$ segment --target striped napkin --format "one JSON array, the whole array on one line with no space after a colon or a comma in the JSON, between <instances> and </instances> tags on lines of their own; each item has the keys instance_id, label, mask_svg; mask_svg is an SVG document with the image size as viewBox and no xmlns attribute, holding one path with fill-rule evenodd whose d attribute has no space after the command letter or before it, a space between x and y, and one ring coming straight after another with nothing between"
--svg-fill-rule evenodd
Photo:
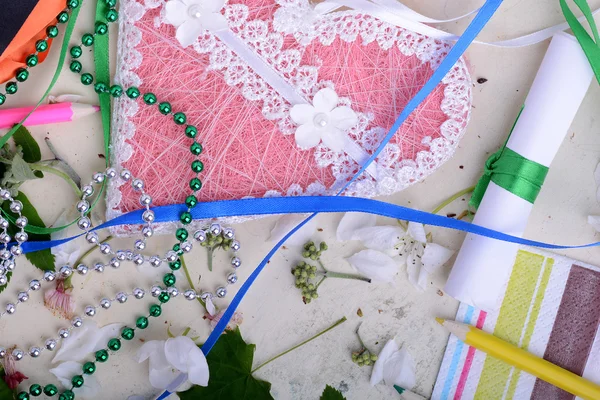
<instances>
[{"instance_id":1,"label":"striped napkin","mask_svg":"<svg viewBox=\"0 0 600 400\"><path fill-rule=\"evenodd\" d=\"M576 261L569 258L531 248L522 247L517 254L499 311L486 313L462 302L456 315L456 320L476 326L592 381L600 384L600 268ZM432 396L434 400L463 399L502 400L518 399L561 400L574 399L574 396L485 354L450 336Z\"/></svg>"}]
</instances>

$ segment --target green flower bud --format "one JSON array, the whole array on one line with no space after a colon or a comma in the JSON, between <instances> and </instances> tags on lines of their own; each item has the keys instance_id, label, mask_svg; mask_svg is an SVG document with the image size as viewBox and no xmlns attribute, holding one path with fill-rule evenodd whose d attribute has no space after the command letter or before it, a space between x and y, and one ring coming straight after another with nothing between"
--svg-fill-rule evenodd
<instances>
[{"instance_id":1,"label":"green flower bud","mask_svg":"<svg viewBox=\"0 0 600 400\"><path fill-rule=\"evenodd\" d=\"M328 250L328 247L326 243L325 242L321 242L320 245L320 250L324 251Z\"/></svg>"},{"instance_id":2,"label":"green flower bud","mask_svg":"<svg viewBox=\"0 0 600 400\"><path fill-rule=\"evenodd\" d=\"M316 291L312 293L312 298L314 299L318 298L318 294Z\"/></svg>"},{"instance_id":3,"label":"green flower bud","mask_svg":"<svg viewBox=\"0 0 600 400\"><path fill-rule=\"evenodd\" d=\"M306 251L305 250L302 254L303 257L306 258L310 257L310 252Z\"/></svg>"},{"instance_id":4,"label":"green flower bud","mask_svg":"<svg viewBox=\"0 0 600 400\"><path fill-rule=\"evenodd\" d=\"M311 252L315 252L316 250L316 248L313 243L311 246L309 246L308 250Z\"/></svg>"},{"instance_id":5,"label":"green flower bud","mask_svg":"<svg viewBox=\"0 0 600 400\"><path fill-rule=\"evenodd\" d=\"M317 260L318 258L316 254L311 254L310 257L311 260Z\"/></svg>"},{"instance_id":6,"label":"green flower bud","mask_svg":"<svg viewBox=\"0 0 600 400\"><path fill-rule=\"evenodd\" d=\"M308 273L306 271L302 271L301 273L301 277L305 278L308 277Z\"/></svg>"},{"instance_id":7,"label":"green flower bud","mask_svg":"<svg viewBox=\"0 0 600 400\"><path fill-rule=\"evenodd\" d=\"M311 272L311 274L310 272L308 276L310 279L314 279L316 276L316 274Z\"/></svg>"},{"instance_id":8,"label":"green flower bud","mask_svg":"<svg viewBox=\"0 0 600 400\"><path fill-rule=\"evenodd\" d=\"M313 290L315 289L315 285L311 283L309 285L308 283L308 288L309 290Z\"/></svg>"},{"instance_id":9,"label":"green flower bud","mask_svg":"<svg viewBox=\"0 0 600 400\"><path fill-rule=\"evenodd\" d=\"M378 357L377 355L372 354L371 357L371 361L377 361Z\"/></svg>"},{"instance_id":10,"label":"green flower bud","mask_svg":"<svg viewBox=\"0 0 600 400\"><path fill-rule=\"evenodd\" d=\"M301 270L297 268L293 270L292 273L296 276L300 276L301 274Z\"/></svg>"}]
</instances>

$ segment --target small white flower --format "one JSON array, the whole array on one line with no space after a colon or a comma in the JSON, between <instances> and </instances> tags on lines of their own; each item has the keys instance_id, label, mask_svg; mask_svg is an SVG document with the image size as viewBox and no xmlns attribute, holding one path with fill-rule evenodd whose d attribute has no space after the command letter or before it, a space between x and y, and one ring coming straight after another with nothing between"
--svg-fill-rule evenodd
<instances>
[{"instance_id":1,"label":"small white flower","mask_svg":"<svg viewBox=\"0 0 600 400\"><path fill-rule=\"evenodd\" d=\"M72 386L71 379L76 375L82 374L83 364L73 361L69 361L60 364L56 368L50 369L50 372L56 376L56 377L63 386L68 388ZM77 399L95 399L102 389L95 375L85 375L84 383L81 387L72 389Z\"/></svg>"},{"instance_id":2,"label":"small white flower","mask_svg":"<svg viewBox=\"0 0 600 400\"><path fill-rule=\"evenodd\" d=\"M346 213L338 225L337 236L339 241L360 240L368 249L359 252L348 258L351 265L361 273L375 281L393 283L399 265L406 264L409 281L417 288L421 290L427 289L428 274L433 274L450 259L454 252L444 247L434 243L428 243L423 224L409 222L406 232L401 226L375 226L376 220L375 216L358 213Z\"/></svg>"},{"instance_id":3,"label":"small white flower","mask_svg":"<svg viewBox=\"0 0 600 400\"><path fill-rule=\"evenodd\" d=\"M293 106L290 110L290 118L298 125L299 125L295 133L295 139L298 146L303 149L307 149L315 147L322 141L324 145L334 151L338 152L342 150L346 141L346 131L358 123L358 118L356 114L350 107L344 106L337 106L338 102L338 96L335 91L329 88L324 88L315 94L312 105L308 104L298 104Z\"/></svg>"},{"instance_id":4,"label":"small white flower","mask_svg":"<svg viewBox=\"0 0 600 400\"><path fill-rule=\"evenodd\" d=\"M415 385L416 381L414 360L405 348L400 349L394 339L388 341L378 356L378 358L374 365L370 381L371 385L374 386L383 380L385 384L390 386L397 385L404 389L411 390Z\"/></svg>"},{"instance_id":5,"label":"small white flower","mask_svg":"<svg viewBox=\"0 0 600 400\"><path fill-rule=\"evenodd\" d=\"M62 345L51 362L54 363L65 361L82 361L92 353L104 348L109 340L114 337L118 337L122 324L118 323L107 325L100 328L94 321L89 320L85 320L83 324L80 328L73 330L70 336L62 342Z\"/></svg>"},{"instance_id":6,"label":"small white flower","mask_svg":"<svg viewBox=\"0 0 600 400\"><path fill-rule=\"evenodd\" d=\"M278 219L274 227L271 231L269 241L278 242L290 231L305 219L309 215L303 214L286 214ZM317 228L316 218L313 218L309 221L297 231L286 241L286 245L295 246L302 246L309 241Z\"/></svg>"},{"instance_id":7,"label":"small white flower","mask_svg":"<svg viewBox=\"0 0 600 400\"><path fill-rule=\"evenodd\" d=\"M208 30L214 32L228 29L226 18L220 12L225 4L225 0L170 0L165 4L166 14L166 18L169 23L177 27L176 36L177 39L184 48L193 44L203 31Z\"/></svg>"},{"instance_id":8,"label":"small white flower","mask_svg":"<svg viewBox=\"0 0 600 400\"><path fill-rule=\"evenodd\" d=\"M149 379L152 386L158 389L166 389L177 376L181 373L187 373L188 381L179 387L178 391L187 390L191 384L203 386L207 386L209 378L209 368L204 354L190 338L184 336L180 336L163 341L150 341L145 343L138 352L137 357L137 361L141 363L149 358Z\"/></svg>"}]
</instances>

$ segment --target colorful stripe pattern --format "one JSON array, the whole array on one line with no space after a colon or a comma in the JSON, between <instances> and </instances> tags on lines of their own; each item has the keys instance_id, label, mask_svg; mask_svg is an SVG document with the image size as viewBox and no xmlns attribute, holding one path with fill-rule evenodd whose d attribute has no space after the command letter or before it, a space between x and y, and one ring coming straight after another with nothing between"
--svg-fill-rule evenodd
<instances>
[{"instance_id":1,"label":"colorful stripe pattern","mask_svg":"<svg viewBox=\"0 0 600 400\"><path fill-rule=\"evenodd\" d=\"M456 319L483 329L525 349L532 347L532 351L549 360L580 374L584 371L593 343L598 340L600 319L600 271L597 267L573 265L572 259L530 249L518 251L513 270L500 309L496 312L487 314L470 306L461 305ZM432 398L433 400L466 399L492 400L551 399L574 399L572 396L482 353L452 337L449 341Z\"/></svg>"},{"instance_id":2,"label":"colorful stripe pattern","mask_svg":"<svg viewBox=\"0 0 600 400\"><path fill-rule=\"evenodd\" d=\"M600 273L574 265L571 269L557 315L544 356L548 360L579 375L583 373L600 321ZM531 398L537 400L544 400L548 399L565 400L574 399L574 396L545 382L538 379L535 384Z\"/></svg>"}]
</instances>

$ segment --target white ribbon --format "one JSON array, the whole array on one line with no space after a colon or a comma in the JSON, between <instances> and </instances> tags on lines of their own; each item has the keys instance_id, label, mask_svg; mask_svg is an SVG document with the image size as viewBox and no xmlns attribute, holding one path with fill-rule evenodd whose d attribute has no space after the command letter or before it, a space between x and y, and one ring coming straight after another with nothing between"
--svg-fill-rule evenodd
<instances>
[{"instance_id":1,"label":"white ribbon","mask_svg":"<svg viewBox=\"0 0 600 400\"><path fill-rule=\"evenodd\" d=\"M347 7L368 15L390 24L436 39L454 41L460 37L422 23L439 23L455 21L470 16L480 9L474 10L462 16L446 20L437 20L426 17L414 11L401 3L394 0L327 0L315 7L315 11L322 15L332 12L342 7ZM523 47L538 43L550 38L556 33L568 29L569 25L565 22L530 34L507 40L488 42L475 40L474 43L496 47L509 48ZM585 21L585 15L579 18L580 23ZM600 10L599 8L592 13L596 15Z\"/></svg>"},{"instance_id":2,"label":"white ribbon","mask_svg":"<svg viewBox=\"0 0 600 400\"><path fill-rule=\"evenodd\" d=\"M230 29L213 32L213 34L233 51L260 77L292 105L303 104L310 104L297 90L284 79L279 74L275 69L262 58L255 53L251 48L234 34ZM371 156L362 147L350 138L346 136L345 143L343 150L349 156L361 166ZM374 161L366 170L373 178L377 179L377 165Z\"/></svg>"}]
</instances>

